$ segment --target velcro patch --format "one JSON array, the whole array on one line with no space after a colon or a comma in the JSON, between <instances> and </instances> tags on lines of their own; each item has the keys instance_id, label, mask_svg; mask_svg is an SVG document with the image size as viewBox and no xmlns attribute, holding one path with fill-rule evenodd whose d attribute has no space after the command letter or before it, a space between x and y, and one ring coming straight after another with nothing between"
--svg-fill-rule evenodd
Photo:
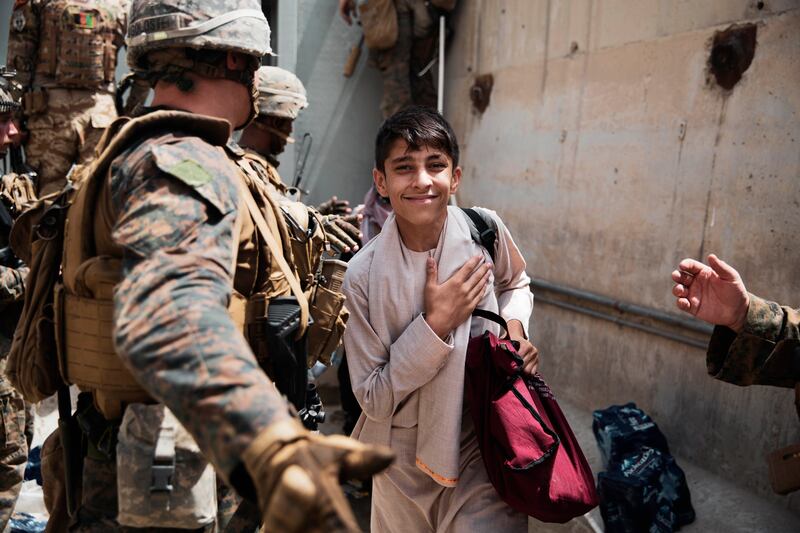
<instances>
[{"instance_id":1,"label":"velcro patch","mask_svg":"<svg viewBox=\"0 0 800 533\"><path fill-rule=\"evenodd\" d=\"M235 185L239 172L220 150L196 138L188 138L177 142L159 145L151 148L154 162L161 171L174 177L193 189L221 213L225 214L235 209L236 190Z\"/></svg>"},{"instance_id":2,"label":"velcro patch","mask_svg":"<svg viewBox=\"0 0 800 533\"><path fill-rule=\"evenodd\" d=\"M202 167L194 161L190 160L184 160L169 168L169 173L177 177L189 185L195 187L203 185L209 182L213 179L213 176Z\"/></svg>"}]
</instances>

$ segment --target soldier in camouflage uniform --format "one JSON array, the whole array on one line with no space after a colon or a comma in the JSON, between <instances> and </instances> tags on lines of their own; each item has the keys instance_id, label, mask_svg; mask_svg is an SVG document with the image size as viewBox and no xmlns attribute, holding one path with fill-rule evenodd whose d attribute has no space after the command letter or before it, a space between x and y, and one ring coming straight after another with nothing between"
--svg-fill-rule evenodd
<instances>
[{"instance_id":1,"label":"soldier in camouflage uniform","mask_svg":"<svg viewBox=\"0 0 800 533\"><path fill-rule=\"evenodd\" d=\"M388 118L397 112L413 104L436 108L437 96L433 80L433 69L429 69L422 77L418 75L430 62L434 55L436 26L427 0L393 0L397 11L398 33L397 42L393 47L386 50L370 50L370 64L379 69L383 82L383 95L381 103L381 110L384 118ZM349 26L352 22L351 15L354 10L355 0L339 0L339 10L342 17Z\"/></svg>"},{"instance_id":2,"label":"soldier in camouflage uniform","mask_svg":"<svg viewBox=\"0 0 800 533\"><path fill-rule=\"evenodd\" d=\"M158 402L169 408L222 478L248 501L255 503L267 531L353 531L358 527L338 484L338 475L364 477L384 468L392 458L388 451L363 446L347 438L310 435L292 415L255 358L231 311L240 298L296 293L297 282L288 275L273 241L282 241L274 203L258 181L239 147L227 141L232 127L242 128L255 114L255 72L263 54L269 53L269 28L256 0L133 0L128 38L128 64L150 81L154 89L153 107L131 121L116 122L93 169L78 182L79 190L68 215L63 270L65 303L60 311L68 325L75 310L69 302L78 299L88 306L99 306L113 298L113 349L146 397L139 402ZM89 450L84 462L81 505L72 525L79 531L136 531L117 524L115 447L102 445L117 429L120 415L130 409L128 402L112 401L112 383L99 383L92 388L93 407L102 420L89 430ZM71 255L87 249L70 243L72 228L81 229L80 216L92 216L94 252L79 263L101 269L100 284L78 277L88 270L69 263ZM79 384L80 354L67 343L63 357L71 380ZM113 157L103 171L96 166ZM146 132L141 139L127 132ZM141 493L143 503L152 495Z\"/></svg>"},{"instance_id":3,"label":"soldier in camouflage uniform","mask_svg":"<svg viewBox=\"0 0 800 533\"><path fill-rule=\"evenodd\" d=\"M800 336L800 311L761 299L747 292L738 271L712 254L708 258L708 265L692 259L683 259L671 276L675 284L673 290L678 308L716 326L709 344L707 358L708 371L715 378L741 386L757 384L792 388L800 382L800 352L796 349Z\"/></svg>"},{"instance_id":4,"label":"soldier in camouflage uniform","mask_svg":"<svg viewBox=\"0 0 800 533\"><path fill-rule=\"evenodd\" d=\"M26 414L24 402L5 377L5 368L12 335L18 319L28 268L12 254L8 244L9 218L13 219L34 200L32 180L26 175L7 174L0 179L0 207L7 216L0 225L0 307L0 409L2 413L2 423L0 427L0 531L4 530L11 516L21 488L29 443L25 436ZM1 76L0 81L0 158L5 157L8 148L19 134L14 123L14 114L19 106L11 94L9 76Z\"/></svg>"},{"instance_id":5,"label":"soldier in camouflage uniform","mask_svg":"<svg viewBox=\"0 0 800 533\"><path fill-rule=\"evenodd\" d=\"M271 66L264 66L259 69L258 74L259 85L258 114L255 119L243 132L239 143L245 150L259 172L263 174L272 189L278 194L284 197L291 196L293 191L284 183L278 171L279 162L276 157L283 152L287 143L294 142L292 135L294 121L302 110L308 106L305 89L301 81L292 73L282 68ZM358 251L360 242L359 215L341 216L350 214L349 202L340 200L335 196L316 208L322 216L322 223L331 246L338 252L346 253Z\"/></svg>"},{"instance_id":6,"label":"soldier in camouflage uniform","mask_svg":"<svg viewBox=\"0 0 800 533\"><path fill-rule=\"evenodd\" d=\"M39 194L47 194L61 189L72 164L83 162L91 156L104 130L117 117L114 102L114 79L118 49L123 46L127 20L128 0L16 0L10 23L8 57L17 71L23 88L22 101L27 139L26 144L27 161L38 172ZM143 93L132 97L142 99Z\"/></svg>"}]
</instances>

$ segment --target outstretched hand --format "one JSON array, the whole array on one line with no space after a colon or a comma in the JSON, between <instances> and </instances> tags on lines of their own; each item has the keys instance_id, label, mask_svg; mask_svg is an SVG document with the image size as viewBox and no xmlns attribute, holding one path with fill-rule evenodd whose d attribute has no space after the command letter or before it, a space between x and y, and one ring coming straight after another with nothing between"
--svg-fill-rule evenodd
<instances>
[{"instance_id":1,"label":"outstretched hand","mask_svg":"<svg viewBox=\"0 0 800 533\"><path fill-rule=\"evenodd\" d=\"M732 267L711 253L708 257L708 265L689 258L684 259L679 263L678 270L672 271L672 278L675 283L672 292L677 298L676 304L678 308L712 324L725 326L737 332L743 328L746 320L749 303L749 296L739 273Z\"/></svg>"},{"instance_id":2,"label":"outstretched hand","mask_svg":"<svg viewBox=\"0 0 800 533\"><path fill-rule=\"evenodd\" d=\"M440 338L445 339L451 332L468 318L482 299L488 282L491 269L491 265L483 260L483 256L475 256L470 259L444 283L438 284L438 269L434 258L428 258L426 268L426 284L424 290L424 297L425 319L429 326Z\"/></svg>"}]
</instances>

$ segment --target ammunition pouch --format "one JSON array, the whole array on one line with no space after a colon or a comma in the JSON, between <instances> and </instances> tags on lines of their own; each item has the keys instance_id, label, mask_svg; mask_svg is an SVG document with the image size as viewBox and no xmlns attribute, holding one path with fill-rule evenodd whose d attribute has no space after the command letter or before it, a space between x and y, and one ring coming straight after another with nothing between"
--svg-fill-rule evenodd
<instances>
[{"instance_id":1,"label":"ammunition pouch","mask_svg":"<svg viewBox=\"0 0 800 533\"><path fill-rule=\"evenodd\" d=\"M253 349L261 366L274 382L279 391L299 410L305 406L308 375L306 363L307 344L306 335L296 339L301 322L301 308L294 296L266 298L262 293L259 298L251 298L248 308L245 336Z\"/></svg>"},{"instance_id":2,"label":"ammunition pouch","mask_svg":"<svg viewBox=\"0 0 800 533\"><path fill-rule=\"evenodd\" d=\"M217 510L216 477L213 468L207 461L191 436L168 409L162 405L130 404L126 409L119 430L116 452L118 503L119 507L117 520L120 525L138 528L163 528L196 529L215 523Z\"/></svg>"},{"instance_id":3,"label":"ammunition pouch","mask_svg":"<svg viewBox=\"0 0 800 533\"><path fill-rule=\"evenodd\" d=\"M317 283L313 289L309 300L310 306L310 312L313 322L308 331L308 347L307 364L310 368L318 361L330 366L331 356L339 346L345 329L348 313L344 307L345 297L342 293L333 291Z\"/></svg>"},{"instance_id":4,"label":"ammunition pouch","mask_svg":"<svg viewBox=\"0 0 800 533\"><path fill-rule=\"evenodd\" d=\"M45 89L34 89L36 90L29 91L23 94L22 99L23 110L26 116L29 116L43 113L47 110L48 100L48 95Z\"/></svg>"}]
</instances>

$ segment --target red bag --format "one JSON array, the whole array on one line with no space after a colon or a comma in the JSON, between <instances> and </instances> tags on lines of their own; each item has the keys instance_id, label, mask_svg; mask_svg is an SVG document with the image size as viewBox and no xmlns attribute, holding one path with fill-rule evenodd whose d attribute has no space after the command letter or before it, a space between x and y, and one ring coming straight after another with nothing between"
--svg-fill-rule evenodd
<instances>
[{"instance_id":1,"label":"red bag","mask_svg":"<svg viewBox=\"0 0 800 533\"><path fill-rule=\"evenodd\" d=\"M538 374L532 378L521 374L523 360L517 355L515 343L487 332L470 340L466 358L466 397L474 423L483 460L490 480L502 499L512 508L544 522L564 523L591 510L598 502L593 475L572 431L551 391ZM497 322L507 329L504 320L496 314L477 309L474 315Z\"/></svg>"}]
</instances>

